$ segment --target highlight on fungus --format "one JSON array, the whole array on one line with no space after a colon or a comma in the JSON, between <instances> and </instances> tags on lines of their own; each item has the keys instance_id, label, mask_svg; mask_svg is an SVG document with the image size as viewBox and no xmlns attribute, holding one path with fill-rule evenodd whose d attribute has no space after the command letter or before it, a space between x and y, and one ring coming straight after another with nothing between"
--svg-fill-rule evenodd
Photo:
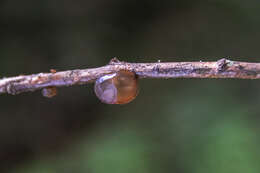
<instances>
[{"instance_id":1,"label":"highlight on fungus","mask_svg":"<svg viewBox=\"0 0 260 173\"><path fill-rule=\"evenodd\" d=\"M96 80L94 89L97 97L104 103L109 104L125 104L130 102L134 99L135 99L138 93L138 79L135 73L127 70L121 70L115 73L105 75Z\"/></svg>"},{"instance_id":2,"label":"highlight on fungus","mask_svg":"<svg viewBox=\"0 0 260 173\"><path fill-rule=\"evenodd\" d=\"M57 88L52 86L48 87L42 89L42 94L44 97L51 98L57 95Z\"/></svg>"}]
</instances>

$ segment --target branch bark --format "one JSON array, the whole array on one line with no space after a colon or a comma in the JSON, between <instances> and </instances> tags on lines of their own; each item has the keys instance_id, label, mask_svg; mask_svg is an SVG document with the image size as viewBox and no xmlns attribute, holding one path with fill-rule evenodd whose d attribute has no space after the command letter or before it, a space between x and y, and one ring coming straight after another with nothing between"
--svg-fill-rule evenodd
<instances>
[{"instance_id":1,"label":"branch bark","mask_svg":"<svg viewBox=\"0 0 260 173\"><path fill-rule=\"evenodd\" d=\"M15 77L6 78L0 79L0 94L8 93L13 95L18 94L24 92L33 91L41 89L48 87L59 87L85 84L93 82L100 77L107 74L114 73L120 70L129 70L135 72L139 78L226 78L249 79L260 79L260 63L253 63L234 61L223 59L213 62L172 62L140 63L131 63L118 61L117 59L112 59L109 64L98 68L82 69L71 70L58 72L53 71L50 73L43 73L28 75L22 75Z\"/></svg>"}]
</instances>

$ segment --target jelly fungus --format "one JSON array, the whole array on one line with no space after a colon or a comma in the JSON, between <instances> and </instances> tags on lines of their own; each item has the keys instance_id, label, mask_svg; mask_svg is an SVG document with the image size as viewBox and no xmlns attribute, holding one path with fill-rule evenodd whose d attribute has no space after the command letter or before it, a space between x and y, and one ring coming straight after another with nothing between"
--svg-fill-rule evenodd
<instances>
[{"instance_id":1,"label":"jelly fungus","mask_svg":"<svg viewBox=\"0 0 260 173\"><path fill-rule=\"evenodd\" d=\"M138 92L138 80L136 74L133 72L125 70L121 70L115 73L105 75L96 80L95 85L95 92L98 98L103 102L109 104L124 104L128 103L134 99L137 96Z\"/></svg>"},{"instance_id":2,"label":"jelly fungus","mask_svg":"<svg viewBox=\"0 0 260 173\"><path fill-rule=\"evenodd\" d=\"M50 86L52 87L47 87L42 89L42 94L44 97L51 98L57 95L57 89L58 88L54 87Z\"/></svg>"}]
</instances>

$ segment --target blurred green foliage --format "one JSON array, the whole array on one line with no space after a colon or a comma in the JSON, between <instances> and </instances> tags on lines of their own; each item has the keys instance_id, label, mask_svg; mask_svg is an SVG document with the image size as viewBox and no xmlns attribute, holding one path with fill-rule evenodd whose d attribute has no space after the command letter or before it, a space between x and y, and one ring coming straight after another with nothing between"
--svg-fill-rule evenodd
<instances>
[{"instance_id":1,"label":"blurred green foliage","mask_svg":"<svg viewBox=\"0 0 260 173\"><path fill-rule=\"evenodd\" d=\"M233 172L260 173L258 144L260 144L259 125L260 82L256 80L171 79L167 80L152 79L142 79L140 83L140 95L128 105L104 105L95 97L92 85L60 88L58 96L52 99L43 98L39 92L28 93L15 96L4 95L0 97L1 110L0 115L0 172L27 173L68 173L73 172L80 173L87 172L96 173L139 172L143 173L164 172L226 173ZM117 56L120 60L132 62L156 62L159 58L162 62L169 61L210 61L225 57L232 60L259 61L260 2L255 0L187 0L145 1L119 0L76 1L30 0L2 0L0 4L0 77L41 72L46 72L53 68L59 70L96 67L106 64L112 57Z\"/></svg>"}]
</instances>

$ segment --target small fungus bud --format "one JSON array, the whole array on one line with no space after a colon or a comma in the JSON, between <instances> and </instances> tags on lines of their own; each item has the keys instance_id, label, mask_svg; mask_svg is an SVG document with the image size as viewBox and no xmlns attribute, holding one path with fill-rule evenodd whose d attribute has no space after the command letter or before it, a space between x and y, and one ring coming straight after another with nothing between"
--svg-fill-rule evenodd
<instances>
[{"instance_id":1,"label":"small fungus bud","mask_svg":"<svg viewBox=\"0 0 260 173\"><path fill-rule=\"evenodd\" d=\"M50 86L52 87L47 87L42 89L42 94L44 97L51 98L57 95L57 89L58 88L54 87Z\"/></svg>"},{"instance_id":2,"label":"small fungus bud","mask_svg":"<svg viewBox=\"0 0 260 173\"><path fill-rule=\"evenodd\" d=\"M98 98L103 102L109 104L124 104L128 103L134 99L137 96L138 92L138 80L136 74L133 72L125 70L121 70L117 72L112 74L108 74L103 76L96 80L95 85L95 92Z\"/></svg>"},{"instance_id":3,"label":"small fungus bud","mask_svg":"<svg viewBox=\"0 0 260 173\"><path fill-rule=\"evenodd\" d=\"M50 69L50 72L54 74L54 73L58 72L54 69Z\"/></svg>"}]
</instances>

